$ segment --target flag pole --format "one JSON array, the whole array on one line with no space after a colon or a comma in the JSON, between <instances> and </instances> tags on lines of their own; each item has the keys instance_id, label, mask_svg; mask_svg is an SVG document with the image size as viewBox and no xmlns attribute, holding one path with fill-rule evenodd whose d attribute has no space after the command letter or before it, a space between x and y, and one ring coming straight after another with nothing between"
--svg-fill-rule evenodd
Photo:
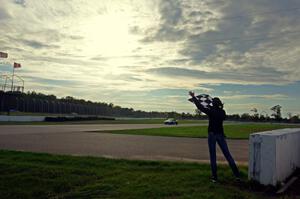
<instances>
[{"instance_id":1,"label":"flag pole","mask_svg":"<svg viewBox=\"0 0 300 199\"><path fill-rule=\"evenodd\" d=\"M3 87L3 91L5 92L7 83L7 80L8 76L6 74L5 79L5 83Z\"/></svg>"},{"instance_id":2,"label":"flag pole","mask_svg":"<svg viewBox=\"0 0 300 199\"><path fill-rule=\"evenodd\" d=\"M13 88L14 80L14 76L15 68L13 64L13 70L12 81L11 88L11 92L13 92Z\"/></svg>"}]
</instances>

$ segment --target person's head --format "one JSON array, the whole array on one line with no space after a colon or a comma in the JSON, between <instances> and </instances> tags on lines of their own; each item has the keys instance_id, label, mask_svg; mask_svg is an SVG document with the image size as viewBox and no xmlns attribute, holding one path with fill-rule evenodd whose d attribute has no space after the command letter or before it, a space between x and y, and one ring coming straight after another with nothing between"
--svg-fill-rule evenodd
<instances>
[{"instance_id":1,"label":"person's head","mask_svg":"<svg viewBox=\"0 0 300 199\"><path fill-rule=\"evenodd\" d=\"M217 97L215 97L214 99L213 97L212 103L214 107L223 108L223 104L221 100Z\"/></svg>"}]
</instances>

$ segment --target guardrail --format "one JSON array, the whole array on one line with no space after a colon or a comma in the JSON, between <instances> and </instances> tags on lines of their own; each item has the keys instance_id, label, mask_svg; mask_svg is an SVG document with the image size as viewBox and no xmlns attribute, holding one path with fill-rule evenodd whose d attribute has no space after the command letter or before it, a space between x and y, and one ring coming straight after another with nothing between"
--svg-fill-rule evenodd
<instances>
[{"instance_id":1,"label":"guardrail","mask_svg":"<svg viewBox=\"0 0 300 199\"><path fill-rule=\"evenodd\" d=\"M3 122L38 122L43 121L45 120L45 116L12 116L0 115L0 121Z\"/></svg>"}]
</instances>

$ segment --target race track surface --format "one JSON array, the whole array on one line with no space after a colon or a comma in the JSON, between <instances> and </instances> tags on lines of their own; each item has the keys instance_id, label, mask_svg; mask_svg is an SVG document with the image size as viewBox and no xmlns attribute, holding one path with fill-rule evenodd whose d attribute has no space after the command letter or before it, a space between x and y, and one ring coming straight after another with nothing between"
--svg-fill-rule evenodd
<instances>
[{"instance_id":1,"label":"race track surface","mask_svg":"<svg viewBox=\"0 0 300 199\"><path fill-rule=\"evenodd\" d=\"M81 125L77 124L75 125L4 125L0 126L0 149L17 150L21 151L42 152L57 154L61 154L87 156L95 156L115 158L151 160L191 161L192 162L209 162L209 157L208 152L207 139L195 138L184 138L172 137L152 136L126 135L103 133L96 133L90 131L100 131L128 129L158 128L165 126L157 124L112 124L90 125ZM248 140L227 140L231 152L236 161L240 163L247 164L248 158ZM225 160L219 149L217 152L218 159L221 163ZM190 124L179 126L191 126Z\"/></svg>"}]
</instances>

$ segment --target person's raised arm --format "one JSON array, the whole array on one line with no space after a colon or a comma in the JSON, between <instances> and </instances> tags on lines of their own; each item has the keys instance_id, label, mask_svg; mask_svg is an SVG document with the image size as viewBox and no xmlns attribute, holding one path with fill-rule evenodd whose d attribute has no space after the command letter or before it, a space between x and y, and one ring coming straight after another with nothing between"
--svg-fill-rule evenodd
<instances>
[{"instance_id":1,"label":"person's raised arm","mask_svg":"<svg viewBox=\"0 0 300 199\"><path fill-rule=\"evenodd\" d=\"M204 113L208 115L209 115L210 111L208 108L206 108L202 105L201 104L195 96L194 92L190 91L189 94L192 98L194 103L199 110Z\"/></svg>"}]
</instances>

